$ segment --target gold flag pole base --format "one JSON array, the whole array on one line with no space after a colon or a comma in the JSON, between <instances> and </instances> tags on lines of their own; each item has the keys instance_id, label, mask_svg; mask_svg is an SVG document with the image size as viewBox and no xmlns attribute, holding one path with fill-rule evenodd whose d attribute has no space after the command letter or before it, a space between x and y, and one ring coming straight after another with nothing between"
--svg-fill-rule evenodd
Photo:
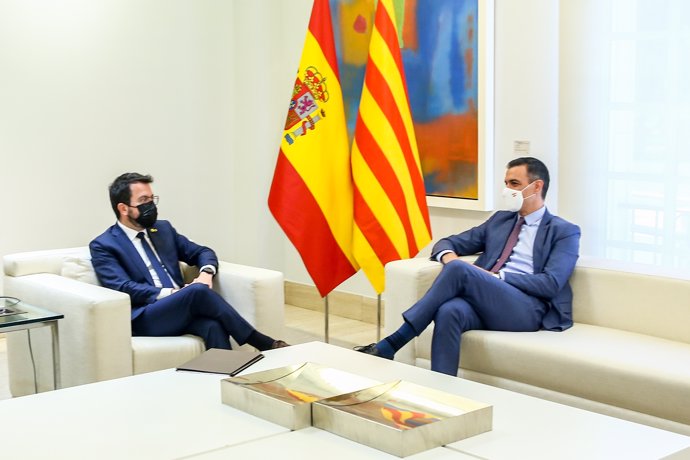
<instances>
[{"instance_id":1,"label":"gold flag pole base","mask_svg":"<svg viewBox=\"0 0 690 460\"><path fill-rule=\"evenodd\" d=\"M327 294L324 298L324 339L325 343L329 343L329 307L328 296Z\"/></svg>"}]
</instances>

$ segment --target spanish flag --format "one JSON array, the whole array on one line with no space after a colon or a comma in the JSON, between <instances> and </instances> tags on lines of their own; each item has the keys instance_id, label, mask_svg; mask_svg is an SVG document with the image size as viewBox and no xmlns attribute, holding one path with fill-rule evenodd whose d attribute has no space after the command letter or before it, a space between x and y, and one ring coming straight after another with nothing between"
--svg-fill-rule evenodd
<instances>
[{"instance_id":1,"label":"spanish flag","mask_svg":"<svg viewBox=\"0 0 690 460\"><path fill-rule=\"evenodd\" d=\"M385 289L384 268L386 262L414 257L431 239L431 229L422 175L404 75L394 8L392 0L379 0L371 39L363 89L355 129L351 160L354 185L354 213L353 254L375 290L380 293Z\"/></svg>"},{"instance_id":2,"label":"spanish flag","mask_svg":"<svg viewBox=\"0 0 690 460\"><path fill-rule=\"evenodd\" d=\"M350 163L350 156L342 93L339 77L329 4L328 0L315 0L299 67L289 107L276 167L268 200L269 208L279 224L299 253L320 294L324 297L359 268L352 254L353 216L353 190Z\"/></svg>"}]
</instances>

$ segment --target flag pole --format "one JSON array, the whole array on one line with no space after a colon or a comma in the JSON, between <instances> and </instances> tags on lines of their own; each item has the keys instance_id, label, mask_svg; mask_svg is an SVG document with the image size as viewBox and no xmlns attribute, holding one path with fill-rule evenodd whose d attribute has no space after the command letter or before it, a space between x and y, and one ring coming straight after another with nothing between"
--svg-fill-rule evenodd
<instances>
[{"instance_id":1,"label":"flag pole","mask_svg":"<svg viewBox=\"0 0 690 460\"><path fill-rule=\"evenodd\" d=\"M381 325L382 327L381 320L382 307L381 300L381 294L377 294L377 341L378 343L381 339Z\"/></svg>"},{"instance_id":2,"label":"flag pole","mask_svg":"<svg viewBox=\"0 0 690 460\"><path fill-rule=\"evenodd\" d=\"M329 344L329 310L328 293L324 298L324 332L325 342Z\"/></svg>"}]
</instances>

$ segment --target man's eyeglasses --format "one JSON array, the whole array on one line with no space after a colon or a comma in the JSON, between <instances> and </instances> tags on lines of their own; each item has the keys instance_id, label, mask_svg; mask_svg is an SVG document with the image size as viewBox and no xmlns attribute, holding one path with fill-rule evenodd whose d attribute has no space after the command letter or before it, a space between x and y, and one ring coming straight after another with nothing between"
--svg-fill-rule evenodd
<instances>
[{"instance_id":1,"label":"man's eyeglasses","mask_svg":"<svg viewBox=\"0 0 690 460\"><path fill-rule=\"evenodd\" d=\"M130 207L136 207L140 205L145 204L152 202L156 205L158 204L159 200L159 196L157 195L153 195L149 196L141 196L138 200L137 204L133 205L127 205Z\"/></svg>"}]
</instances>

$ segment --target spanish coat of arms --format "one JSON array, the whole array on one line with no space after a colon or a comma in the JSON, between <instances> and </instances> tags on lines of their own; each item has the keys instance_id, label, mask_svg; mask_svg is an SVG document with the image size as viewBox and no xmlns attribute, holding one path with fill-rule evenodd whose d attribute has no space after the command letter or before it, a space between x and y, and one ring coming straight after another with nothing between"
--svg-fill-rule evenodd
<instances>
[{"instance_id":1,"label":"spanish coat of arms","mask_svg":"<svg viewBox=\"0 0 690 460\"><path fill-rule=\"evenodd\" d=\"M325 118L325 112L318 104L327 102L329 97L326 83L326 79L315 67L311 66L305 69L302 79L298 76L296 79L285 125L285 132L284 136L288 144L292 145L299 136L307 135L307 130L314 130L317 122Z\"/></svg>"}]
</instances>

